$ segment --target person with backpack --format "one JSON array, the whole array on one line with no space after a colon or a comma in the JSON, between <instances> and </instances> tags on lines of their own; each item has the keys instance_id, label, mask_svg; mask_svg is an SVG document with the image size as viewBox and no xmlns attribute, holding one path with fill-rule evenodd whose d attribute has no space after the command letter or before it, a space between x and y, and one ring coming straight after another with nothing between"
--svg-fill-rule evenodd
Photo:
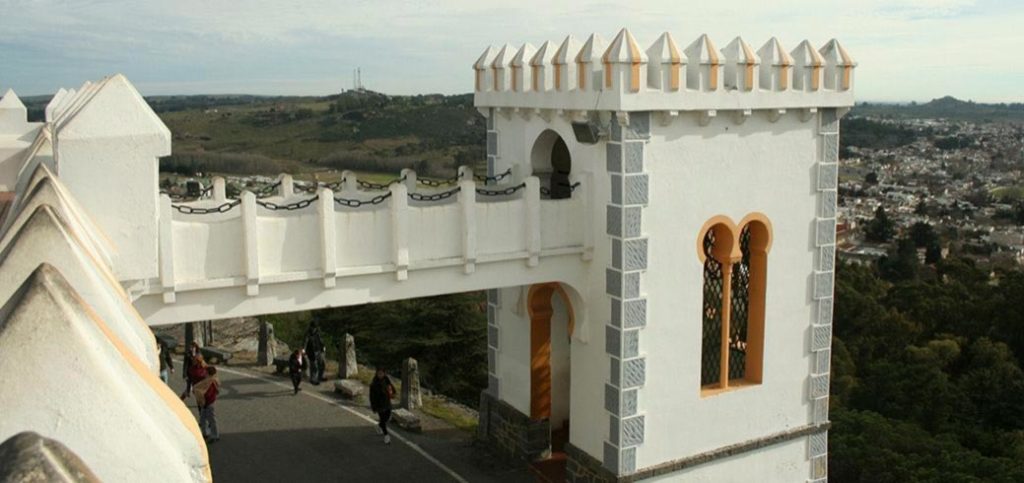
<instances>
[{"instance_id":1,"label":"person with backpack","mask_svg":"<svg viewBox=\"0 0 1024 483\"><path fill-rule=\"evenodd\" d=\"M378 434L383 434L383 438L385 444L390 444L390 436L388 433L387 424L391 417L392 405L391 400L394 396L396 392L392 382L386 374L383 368L377 367L375 376L370 385L370 397L371 409L378 415L379 419L377 430Z\"/></svg>"},{"instance_id":2,"label":"person with backpack","mask_svg":"<svg viewBox=\"0 0 1024 483\"><path fill-rule=\"evenodd\" d=\"M212 366L208 366L205 371L206 375L202 380L193 385L193 391L199 410L200 417L199 424L204 440L208 443L213 443L219 441L219 433L214 408L214 404L219 394L220 383L216 376L217 372L216 367Z\"/></svg>"},{"instance_id":3,"label":"person with backpack","mask_svg":"<svg viewBox=\"0 0 1024 483\"><path fill-rule=\"evenodd\" d=\"M193 357L186 373L186 378L187 386L186 391L190 392L194 394L193 390L195 385L206 378L208 375L207 371L208 367L202 355L200 354Z\"/></svg>"}]
</instances>

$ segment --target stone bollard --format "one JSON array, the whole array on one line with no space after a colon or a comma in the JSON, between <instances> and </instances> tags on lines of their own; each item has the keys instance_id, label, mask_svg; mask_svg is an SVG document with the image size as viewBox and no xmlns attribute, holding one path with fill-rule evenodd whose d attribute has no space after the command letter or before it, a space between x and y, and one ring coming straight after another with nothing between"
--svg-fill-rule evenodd
<instances>
[{"instance_id":1,"label":"stone bollard","mask_svg":"<svg viewBox=\"0 0 1024 483\"><path fill-rule=\"evenodd\" d=\"M419 380L418 365L416 360L412 358L408 358L403 361L402 368L401 407L409 410L421 407L422 403Z\"/></svg>"},{"instance_id":2,"label":"stone bollard","mask_svg":"<svg viewBox=\"0 0 1024 483\"><path fill-rule=\"evenodd\" d=\"M273 363L276 356L276 339L274 333L274 329L272 324L261 320L259 328L259 335L257 357L257 363L262 366L268 366Z\"/></svg>"},{"instance_id":3,"label":"stone bollard","mask_svg":"<svg viewBox=\"0 0 1024 483\"><path fill-rule=\"evenodd\" d=\"M207 320L201 323L203 330L204 334L203 338L205 342L204 346L212 346L215 344L213 328L212 321Z\"/></svg>"},{"instance_id":4,"label":"stone bollard","mask_svg":"<svg viewBox=\"0 0 1024 483\"><path fill-rule=\"evenodd\" d=\"M207 343L205 336L205 332L201 326L202 322L191 322L185 324L185 342L184 347L186 352L193 342L197 343L199 347L205 347Z\"/></svg>"},{"instance_id":5,"label":"stone bollard","mask_svg":"<svg viewBox=\"0 0 1024 483\"><path fill-rule=\"evenodd\" d=\"M0 444L0 482L30 482L39 481L73 483L88 483L100 481L77 455L60 442L43 437L33 432L23 432L15 435Z\"/></svg>"},{"instance_id":6,"label":"stone bollard","mask_svg":"<svg viewBox=\"0 0 1024 483\"><path fill-rule=\"evenodd\" d=\"M358 375L358 371L354 338L351 334L344 333L343 344L339 351L339 371L338 378L343 379L352 378Z\"/></svg>"}]
</instances>

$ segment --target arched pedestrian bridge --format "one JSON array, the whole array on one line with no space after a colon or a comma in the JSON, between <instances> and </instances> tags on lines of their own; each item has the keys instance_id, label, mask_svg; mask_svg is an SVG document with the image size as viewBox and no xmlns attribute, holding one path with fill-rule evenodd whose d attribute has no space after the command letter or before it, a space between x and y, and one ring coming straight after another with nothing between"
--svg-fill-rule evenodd
<instances>
[{"instance_id":1,"label":"arched pedestrian bridge","mask_svg":"<svg viewBox=\"0 0 1024 483\"><path fill-rule=\"evenodd\" d=\"M208 199L185 202L161 196L159 235L159 277L145 281L135 296L135 306L151 325L351 305L553 281L577 282L593 249L589 234L588 184L577 180L570 197L554 200L536 177L518 178L509 170L497 176L475 176L467 169L460 169L460 176L447 180L418 179L411 170L387 185L360 181L347 171L342 182L320 186L296 184L288 175L257 193L244 192L239 199L226 199L223 179L215 179Z\"/></svg>"}]
</instances>

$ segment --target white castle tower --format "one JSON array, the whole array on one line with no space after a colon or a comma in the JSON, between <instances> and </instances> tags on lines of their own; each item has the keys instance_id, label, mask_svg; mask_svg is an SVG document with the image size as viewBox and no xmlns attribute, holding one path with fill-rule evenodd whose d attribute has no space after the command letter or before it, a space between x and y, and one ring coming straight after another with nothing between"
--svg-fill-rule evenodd
<instances>
[{"instance_id":1,"label":"white castle tower","mask_svg":"<svg viewBox=\"0 0 1024 483\"><path fill-rule=\"evenodd\" d=\"M553 198L570 197L576 182L588 187L582 225L590 228L591 257L581 284L555 283L492 290L489 301L489 388L482 397L480 435L508 455L534 460L565 451L570 481L824 481L826 464L839 118L853 105L852 60L835 39L816 50L806 40L789 52L774 37L757 50L738 36L720 49L705 35L682 49L668 32L644 50L627 30L620 31L608 45L596 34L581 42L571 36L561 42L486 49L475 64L475 104L486 117L489 174L507 171L537 177Z\"/></svg>"},{"instance_id":2,"label":"white castle tower","mask_svg":"<svg viewBox=\"0 0 1024 483\"><path fill-rule=\"evenodd\" d=\"M157 377L156 345L148 326L344 306L488 289L488 387L481 396L479 436L509 457L531 461L564 458L569 481L823 481L827 475L827 440L839 119L853 103L853 60L834 39L817 50L805 40L790 52L773 38L757 50L738 37L720 49L705 35L683 48L666 32L646 50L624 29L609 43L598 37L486 49L475 64L475 103L487 119L487 176L463 168L452 179L424 179L407 169L388 184L370 183L347 171L339 183L303 185L284 175L267 188L229 199L221 177L191 201L158 192L158 158L170 154L171 134L125 77L118 75L57 93L46 108L46 122L28 122L26 108L12 91L0 98L0 350L24 364L0 365L0 385L17 387L27 365L39 369L38 384L0 394L0 441L31 430L62 442L103 480L150 481L155 466L178 481L210 481L209 457L196 424L181 401ZM115 425L100 398L106 393L122 402ZM73 364L51 364L45 359L62 351L77 356Z\"/></svg>"}]
</instances>

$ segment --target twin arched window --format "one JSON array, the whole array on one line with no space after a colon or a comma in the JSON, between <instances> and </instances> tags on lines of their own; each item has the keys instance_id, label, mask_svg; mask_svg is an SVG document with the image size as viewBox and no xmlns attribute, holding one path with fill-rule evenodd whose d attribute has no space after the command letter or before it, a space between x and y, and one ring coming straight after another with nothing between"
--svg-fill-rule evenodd
<instances>
[{"instance_id":1,"label":"twin arched window","mask_svg":"<svg viewBox=\"0 0 1024 483\"><path fill-rule=\"evenodd\" d=\"M767 256L771 241L770 223L764 215L754 214L744 219L738 226L725 217L716 217L709 221L701 233L699 253L703 263L702 347L701 358L701 386L703 390L720 390L735 386L758 384L762 381Z\"/></svg>"}]
</instances>

